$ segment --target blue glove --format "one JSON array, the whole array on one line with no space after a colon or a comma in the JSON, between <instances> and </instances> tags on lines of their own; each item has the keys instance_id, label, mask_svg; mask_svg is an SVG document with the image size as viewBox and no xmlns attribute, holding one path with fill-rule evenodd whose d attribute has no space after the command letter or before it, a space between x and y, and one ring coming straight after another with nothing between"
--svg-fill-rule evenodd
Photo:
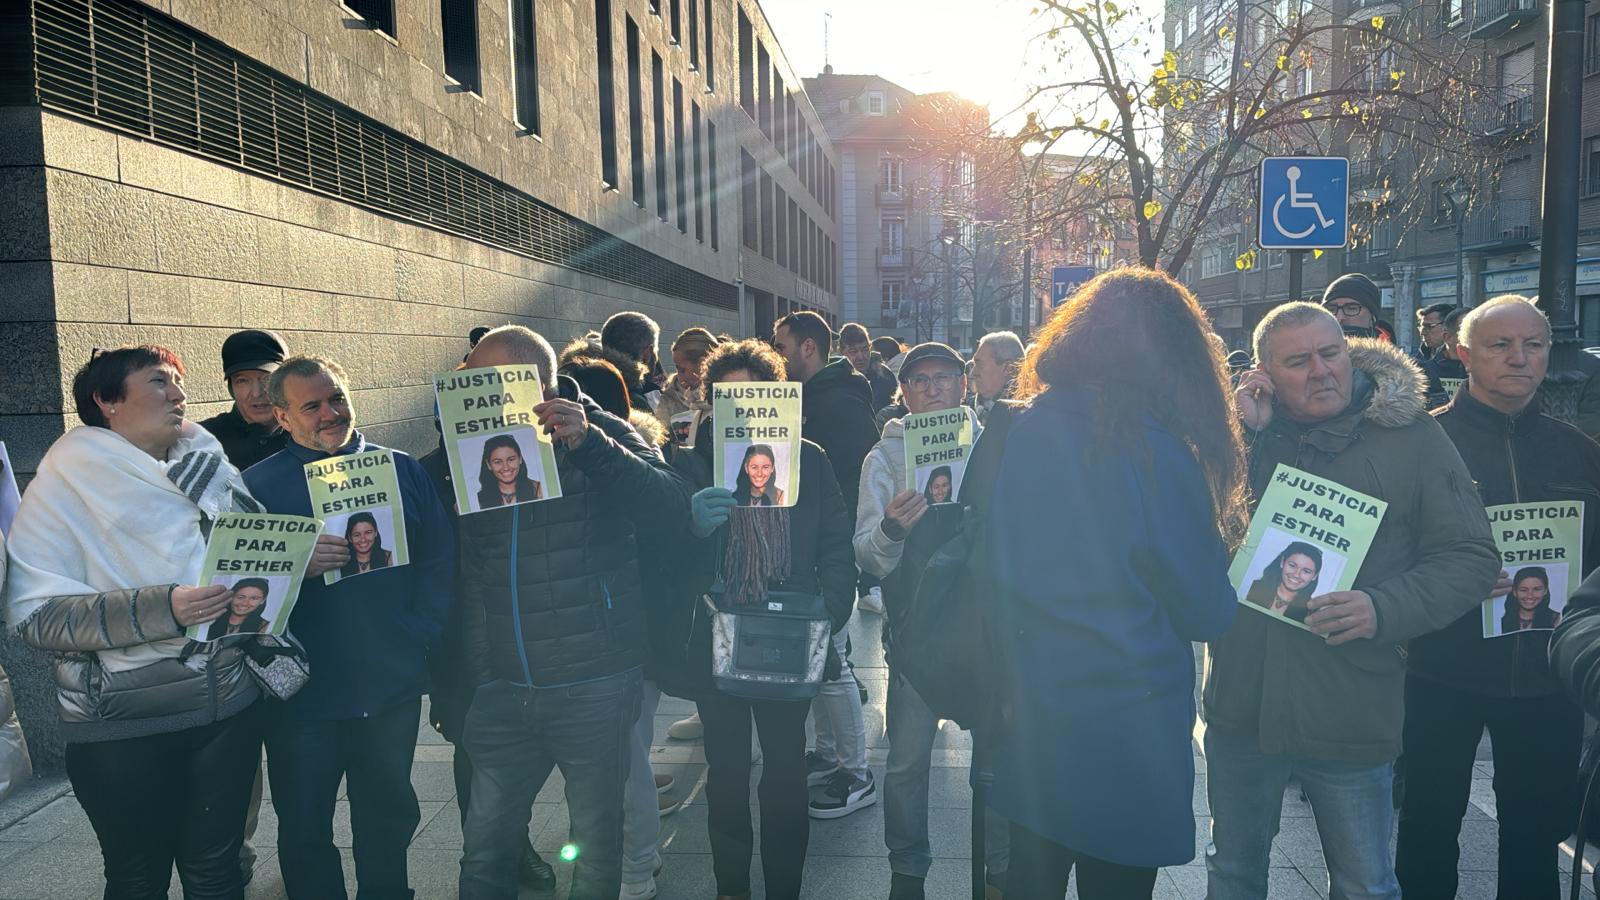
<instances>
[{"instance_id":1,"label":"blue glove","mask_svg":"<svg viewBox=\"0 0 1600 900\"><path fill-rule=\"evenodd\" d=\"M691 499L691 531L696 537L703 538L707 537L729 521L732 509L737 505L731 490L719 487L707 487L695 493Z\"/></svg>"}]
</instances>

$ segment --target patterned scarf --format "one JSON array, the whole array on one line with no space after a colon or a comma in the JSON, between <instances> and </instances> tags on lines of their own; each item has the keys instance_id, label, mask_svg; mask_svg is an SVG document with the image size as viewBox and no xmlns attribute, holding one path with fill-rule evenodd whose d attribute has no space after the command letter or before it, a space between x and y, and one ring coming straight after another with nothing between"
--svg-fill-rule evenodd
<instances>
[{"instance_id":1,"label":"patterned scarf","mask_svg":"<svg viewBox=\"0 0 1600 900\"><path fill-rule=\"evenodd\" d=\"M191 450L167 470L168 477L201 511L200 531L208 538L212 524L219 514L227 512L261 513L265 510L246 490L232 467L227 465L223 453L207 450Z\"/></svg>"},{"instance_id":2,"label":"patterned scarf","mask_svg":"<svg viewBox=\"0 0 1600 900\"><path fill-rule=\"evenodd\" d=\"M791 573L790 508L735 507L731 512L723 564L723 573L728 595L736 604L765 604L770 584L787 582Z\"/></svg>"}]
</instances>

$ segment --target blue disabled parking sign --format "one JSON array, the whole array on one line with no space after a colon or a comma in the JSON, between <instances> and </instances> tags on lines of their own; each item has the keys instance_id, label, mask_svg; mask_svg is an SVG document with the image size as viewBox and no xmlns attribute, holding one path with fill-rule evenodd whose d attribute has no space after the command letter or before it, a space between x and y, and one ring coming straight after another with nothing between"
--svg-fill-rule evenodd
<instances>
[{"instance_id":1,"label":"blue disabled parking sign","mask_svg":"<svg viewBox=\"0 0 1600 900\"><path fill-rule=\"evenodd\" d=\"M1347 158L1294 156L1290 157L1269 157L1262 160L1260 173L1259 246L1264 249L1332 249L1347 245L1348 215L1349 162Z\"/></svg>"}]
</instances>

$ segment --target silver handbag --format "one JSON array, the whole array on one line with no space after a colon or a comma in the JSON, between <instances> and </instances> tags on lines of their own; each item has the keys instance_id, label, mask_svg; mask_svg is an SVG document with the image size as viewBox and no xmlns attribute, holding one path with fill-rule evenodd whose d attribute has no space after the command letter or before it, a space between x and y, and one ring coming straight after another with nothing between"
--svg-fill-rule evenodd
<instances>
[{"instance_id":1,"label":"silver handbag","mask_svg":"<svg viewBox=\"0 0 1600 900\"><path fill-rule=\"evenodd\" d=\"M247 667L259 686L267 695L279 700L288 700L301 690L312 677L304 646L288 632L278 638L269 634L260 634L240 648L245 654Z\"/></svg>"}]
</instances>

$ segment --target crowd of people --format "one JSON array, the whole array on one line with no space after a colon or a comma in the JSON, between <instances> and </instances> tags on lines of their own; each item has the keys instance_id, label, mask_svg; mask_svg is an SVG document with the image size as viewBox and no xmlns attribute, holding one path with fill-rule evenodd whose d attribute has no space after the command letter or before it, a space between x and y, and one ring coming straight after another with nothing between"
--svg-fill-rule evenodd
<instances>
[{"instance_id":1,"label":"crowd of people","mask_svg":"<svg viewBox=\"0 0 1600 900\"><path fill-rule=\"evenodd\" d=\"M562 348L519 324L475 330L460 370L531 365L546 390L533 415L552 442L560 496L548 497L511 437L483 443L478 510L460 510L444 443L419 458L393 449L409 557L398 565L371 515L318 538L287 627L310 681L281 701L261 681L267 579L196 585L213 523L229 512L311 515L306 464L382 448L362 432L349 372L335 359L292 352L274 332L240 331L221 346L231 409L202 423L187 419L184 360L154 344L95 351L70 388L80 421L43 455L5 543L5 622L14 638L53 654L68 777L100 843L108 899L166 897L174 866L188 898L239 898L252 875L264 777L277 815L277 862L292 900L346 897L334 821L341 782L347 787L359 897L411 898L406 853L420 818L411 772L424 694L431 724L451 743L463 838L458 896L502 900L558 881L528 838L534 798L559 768L570 816L571 900L655 898L670 776L653 772L649 755L662 694L696 703L670 734L705 742L707 827L718 900L748 900L756 854L768 900L801 898L811 821L845 817L882 800L889 900L923 900L933 865L929 778L946 699L917 674L925 570L956 545L969 549L959 586L980 624L965 639L985 649L983 712L973 726L983 893L992 900L1061 900L1073 879L1083 900L1150 898L1160 869L1205 856L1209 900L1263 900L1286 789L1296 783L1312 807L1333 898L1453 898L1477 747L1486 730L1494 752L1500 897L1556 900L1561 843L1577 822L1583 703L1600 710L1600 578L1576 586L1600 560L1600 443L1537 408L1553 342L1547 319L1522 296L1420 311L1416 354L1397 348L1376 287L1359 274L1337 279L1319 303L1287 302L1260 320L1247 361L1229 354L1190 292L1157 271L1125 269L1099 276L1062 304L1029 344L1008 331L985 335L969 358L941 342L912 345L800 311L779 319L768 341L687 329L669 343L669 378L655 321L626 311ZM1318 546L1293 541L1237 581L1229 567L1280 464L1387 504L1352 588L1334 591ZM820 680L801 694L731 692L716 671L720 603L778 607L798 596L818 600ZM803 385L798 497L770 484L771 449L733 490L715 472L712 393L719 384L790 381ZM1486 506L1548 501L1581 503L1583 559L1558 586L1544 568L1504 569ZM906 416L960 410L976 440L965 480L944 466L922 490L907 485ZM860 613L884 615L888 761L875 778L847 624ZM1202 721L1210 833L1196 840L1194 798L1196 714ZM1486 600L1507 596L1503 636L1484 638ZM751 819L751 773L759 764L759 829ZM1197 710L1196 651L1204 644L1206 676Z\"/></svg>"}]
</instances>

